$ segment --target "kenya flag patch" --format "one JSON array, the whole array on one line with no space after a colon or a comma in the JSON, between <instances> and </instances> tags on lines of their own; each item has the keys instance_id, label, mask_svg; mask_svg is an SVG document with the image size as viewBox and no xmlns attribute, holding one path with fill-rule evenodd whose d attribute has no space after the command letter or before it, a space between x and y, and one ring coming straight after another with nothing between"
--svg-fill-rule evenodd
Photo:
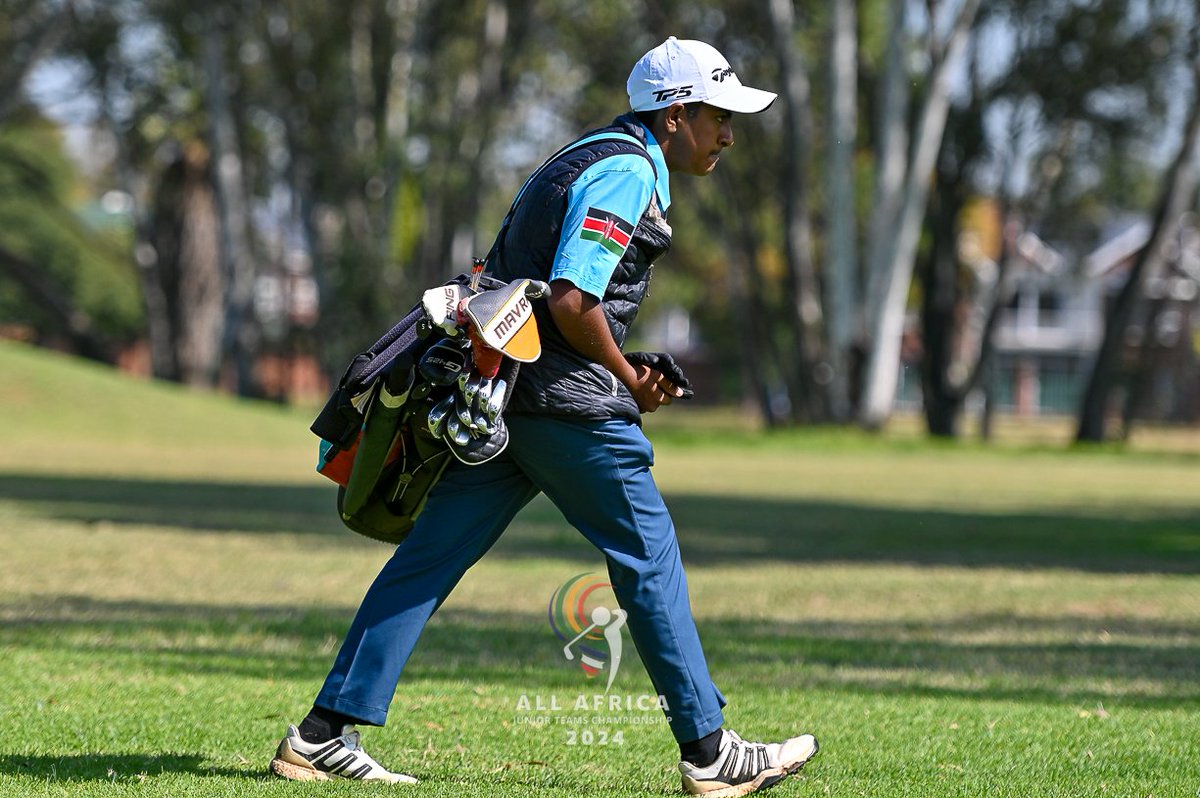
<instances>
[{"instance_id":1,"label":"kenya flag patch","mask_svg":"<svg viewBox=\"0 0 1200 798\"><path fill-rule=\"evenodd\" d=\"M632 225L615 214L592 207L587 212L580 235L582 239L598 242L606 249L618 256L624 252L630 241L634 229Z\"/></svg>"}]
</instances>

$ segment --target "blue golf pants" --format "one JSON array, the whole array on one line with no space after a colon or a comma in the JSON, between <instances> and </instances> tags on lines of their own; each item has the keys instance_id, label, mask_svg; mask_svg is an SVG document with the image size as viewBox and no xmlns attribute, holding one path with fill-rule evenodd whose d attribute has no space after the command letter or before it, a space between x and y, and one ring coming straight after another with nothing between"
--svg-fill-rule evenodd
<instances>
[{"instance_id":1,"label":"blue golf pants","mask_svg":"<svg viewBox=\"0 0 1200 798\"><path fill-rule=\"evenodd\" d=\"M628 615L627 626L657 693L666 699L670 729L679 743L698 739L722 727L725 700L711 679L693 618L673 524L650 472L654 451L639 426L624 420L593 421L543 416L515 415L507 419L511 437L505 453L484 465L468 467L454 462L433 491L411 534L396 550L369 588L315 704L372 724L383 725L399 678L426 623L470 567L492 546L517 513L540 492L544 492L575 528L604 553L614 593Z\"/></svg>"}]
</instances>

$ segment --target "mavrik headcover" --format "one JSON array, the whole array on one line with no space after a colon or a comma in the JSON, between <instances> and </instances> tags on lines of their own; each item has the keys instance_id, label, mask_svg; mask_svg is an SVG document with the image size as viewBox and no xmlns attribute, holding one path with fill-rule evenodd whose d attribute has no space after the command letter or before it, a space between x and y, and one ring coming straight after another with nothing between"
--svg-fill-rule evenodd
<instances>
[{"instance_id":1,"label":"mavrik headcover","mask_svg":"<svg viewBox=\"0 0 1200 798\"><path fill-rule=\"evenodd\" d=\"M538 360L541 352L540 340L534 316L532 302L548 293L549 288L545 282L524 279L510 282L505 288L484 292L461 300L458 309L485 344L518 362L529 363Z\"/></svg>"}]
</instances>

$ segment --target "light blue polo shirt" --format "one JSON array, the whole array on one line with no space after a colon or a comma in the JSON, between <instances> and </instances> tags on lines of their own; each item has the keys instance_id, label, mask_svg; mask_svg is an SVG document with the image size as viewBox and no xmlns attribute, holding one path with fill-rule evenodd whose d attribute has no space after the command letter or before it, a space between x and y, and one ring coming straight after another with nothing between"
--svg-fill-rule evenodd
<instances>
[{"instance_id":1,"label":"light blue polo shirt","mask_svg":"<svg viewBox=\"0 0 1200 798\"><path fill-rule=\"evenodd\" d=\"M670 204L669 173L660 147L649 130L644 127L648 151L655 168L642 156L630 153L615 155L596 162L582 172L570 186L567 193L567 206L558 247L550 275L551 280L564 279L599 300L603 297L614 270L628 245L630 235L656 194L660 212L665 214Z\"/></svg>"}]
</instances>

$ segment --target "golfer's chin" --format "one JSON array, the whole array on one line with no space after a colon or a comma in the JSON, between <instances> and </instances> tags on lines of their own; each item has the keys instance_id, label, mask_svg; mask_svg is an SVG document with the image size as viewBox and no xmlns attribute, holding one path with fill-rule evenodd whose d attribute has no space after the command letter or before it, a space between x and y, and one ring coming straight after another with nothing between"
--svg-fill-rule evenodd
<instances>
[{"instance_id":1,"label":"golfer's chin","mask_svg":"<svg viewBox=\"0 0 1200 798\"><path fill-rule=\"evenodd\" d=\"M696 170L692 173L698 176L706 176L714 171L720 159L720 155L711 155L700 164L698 164Z\"/></svg>"}]
</instances>

